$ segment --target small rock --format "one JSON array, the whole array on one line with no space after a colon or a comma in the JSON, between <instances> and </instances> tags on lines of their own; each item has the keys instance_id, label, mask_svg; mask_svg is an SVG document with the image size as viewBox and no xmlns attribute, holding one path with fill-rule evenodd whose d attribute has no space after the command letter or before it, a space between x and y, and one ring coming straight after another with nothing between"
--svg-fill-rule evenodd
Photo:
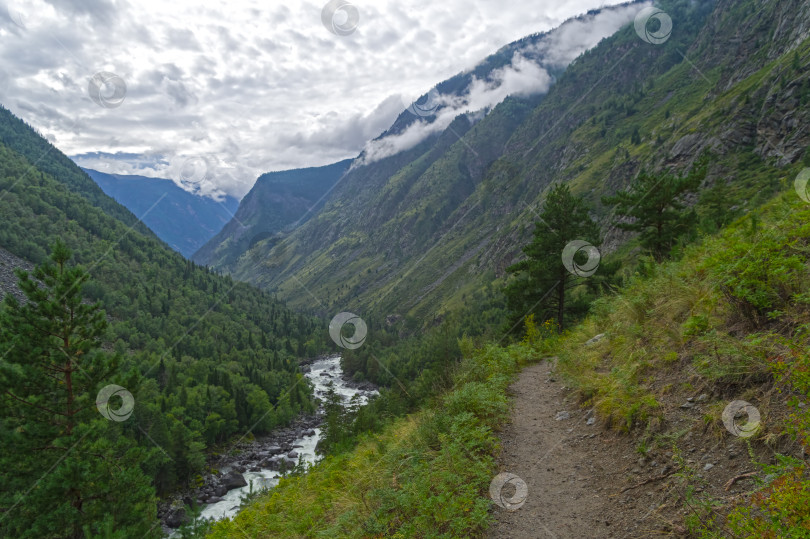
<instances>
[{"instance_id":1,"label":"small rock","mask_svg":"<svg viewBox=\"0 0 810 539\"><path fill-rule=\"evenodd\" d=\"M708 471L714 467L715 466L711 463L704 464L703 471Z\"/></svg>"},{"instance_id":2,"label":"small rock","mask_svg":"<svg viewBox=\"0 0 810 539\"><path fill-rule=\"evenodd\" d=\"M184 524L188 523L190 520L186 513L184 508L177 508L170 513L166 519L166 525L172 528L178 528Z\"/></svg>"},{"instance_id":3,"label":"small rock","mask_svg":"<svg viewBox=\"0 0 810 539\"><path fill-rule=\"evenodd\" d=\"M595 336L588 340L585 344L585 346L590 346L597 343L604 338L605 335L606 334L602 333Z\"/></svg>"},{"instance_id":4,"label":"small rock","mask_svg":"<svg viewBox=\"0 0 810 539\"><path fill-rule=\"evenodd\" d=\"M686 402L680 406L680 408L687 409L693 408L695 405L691 402Z\"/></svg>"},{"instance_id":5,"label":"small rock","mask_svg":"<svg viewBox=\"0 0 810 539\"><path fill-rule=\"evenodd\" d=\"M566 411L560 411L556 414L555 419L557 421L566 420L570 418L570 413Z\"/></svg>"},{"instance_id":6,"label":"small rock","mask_svg":"<svg viewBox=\"0 0 810 539\"><path fill-rule=\"evenodd\" d=\"M288 453L287 456L290 459L297 459L298 457L298 452L297 452L293 450Z\"/></svg>"},{"instance_id":7,"label":"small rock","mask_svg":"<svg viewBox=\"0 0 810 539\"><path fill-rule=\"evenodd\" d=\"M703 402L707 400L708 400L709 396L708 394L704 393L697 397L697 402Z\"/></svg>"},{"instance_id":8,"label":"small rock","mask_svg":"<svg viewBox=\"0 0 810 539\"><path fill-rule=\"evenodd\" d=\"M596 421L594 417L590 417L586 422L586 425L594 425Z\"/></svg>"}]
</instances>

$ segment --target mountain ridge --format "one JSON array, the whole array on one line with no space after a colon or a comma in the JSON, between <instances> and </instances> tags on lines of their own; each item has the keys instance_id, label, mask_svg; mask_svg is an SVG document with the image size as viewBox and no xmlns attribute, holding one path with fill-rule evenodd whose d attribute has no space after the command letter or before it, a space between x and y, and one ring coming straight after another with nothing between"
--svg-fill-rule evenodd
<instances>
[{"instance_id":1,"label":"mountain ridge","mask_svg":"<svg viewBox=\"0 0 810 539\"><path fill-rule=\"evenodd\" d=\"M232 218L238 207L238 200L228 195L224 196L219 200L194 194L184 189L169 179L130 175L110 174L86 168L82 168L105 193L123 205L141 219L145 225L172 248L188 259L206 242L223 228Z\"/></svg>"},{"instance_id":2,"label":"mountain ridge","mask_svg":"<svg viewBox=\"0 0 810 539\"><path fill-rule=\"evenodd\" d=\"M259 241L282 234L308 220L323 203L325 198L349 167L351 160L344 160L330 165L264 173L258 178L251 189L240 202L237 210L229 222L194 253L192 258L198 263L222 269L229 268L243 252Z\"/></svg>"}]
</instances>

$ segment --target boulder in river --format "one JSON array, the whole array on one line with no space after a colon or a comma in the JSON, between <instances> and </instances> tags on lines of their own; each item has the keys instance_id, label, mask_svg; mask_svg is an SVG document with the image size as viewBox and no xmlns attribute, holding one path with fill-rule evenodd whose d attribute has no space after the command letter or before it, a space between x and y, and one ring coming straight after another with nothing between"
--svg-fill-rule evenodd
<instances>
[{"instance_id":1,"label":"boulder in river","mask_svg":"<svg viewBox=\"0 0 810 539\"><path fill-rule=\"evenodd\" d=\"M167 526L174 529L178 528L184 524L188 523L190 520L188 516L185 511L183 507L173 509L168 515L165 520Z\"/></svg>"},{"instance_id":2,"label":"boulder in river","mask_svg":"<svg viewBox=\"0 0 810 539\"><path fill-rule=\"evenodd\" d=\"M293 459L294 460L298 458L298 452L293 450L288 453L287 456L289 459Z\"/></svg>"},{"instance_id":3,"label":"boulder in river","mask_svg":"<svg viewBox=\"0 0 810 539\"><path fill-rule=\"evenodd\" d=\"M221 485L225 486L229 490L233 490L233 489L247 486L247 483L242 474L234 470L232 470L223 477L221 481Z\"/></svg>"}]
</instances>

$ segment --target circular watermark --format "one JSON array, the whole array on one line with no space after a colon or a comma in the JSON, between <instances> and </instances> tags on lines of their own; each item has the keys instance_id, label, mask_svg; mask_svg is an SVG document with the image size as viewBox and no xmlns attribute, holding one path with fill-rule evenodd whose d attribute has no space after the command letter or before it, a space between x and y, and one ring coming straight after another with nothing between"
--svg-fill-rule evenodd
<instances>
[{"instance_id":1,"label":"circular watermark","mask_svg":"<svg viewBox=\"0 0 810 539\"><path fill-rule=\"evenodd\" d=\"M587 241L581 240L574 240L567 244L563 250L562 255L562 260L563 264L567 270L574 275L581 277L588 277L594 274L598 269L601 259L601 255L598 249ZM583 264L579 264L575 259L577 254L584 251L588 258Z\"/></svg>"},{"instance_id":2,"label":"circular watermark","mask_svg":"<svg viewBox=\"0 0 810 539\"><path fill-rule=\"evenodd\" d=\"M331 338L338 346L348 349L357 349L364 343L367 333L367 324L358 316L349 312L341 312L334 317L330 323L329 328L329 333ZM351 324L354 328L354 334L350 337L345 337L342 333L342 329L345 324Z\"/></svg>"},{"instance_id":3,"label":"circular watermark","mask_svg":"<svg viewBox=\"0 0 810 539\"><path fill-rule=\"evenodd\" d=\"M491 482L489 490L491 499L500 507L509 511L515 511L519 509L523 506L528 496L528 487L525 481L514 473L503 472L497 475Z\"/></svg>"},{"instance_id":4,"label":"circular watermark","mask_svg":"<svg viewBox=\"0 0 810 539\"><path fill-rule=\"evenodd\" d=\"M635 18L634 24L636 33L645 42L656 45L662 44L670 38L673 27L673 23L671 17L665 12L659 8L653 6L649 6L639 11ZM654 27L652 21L657 21L658 25L657 29L653 30Z\"/></svg>"},{"instance_id":5,"label":"circular watermark","mask_svg":"<svg viewBox=\"0 0 810 539\"><path fill-rule=\"evenodd\" d=\"M358 8L346 0L332 0L323 7L321 14L321 19L324 26L332 33L339 36L347 36L351 34L356 30L359 23L360 16Z\"/></svg>"},{"instance_id":6,"label":"circular watermark","mask_svg":"<svg viewBox=\"0 0 810 539\"><path fill-rule=\"evenodd\" d=\"M178 167L178 178L181 183L187 186L193 187L198 186L208 177L209 171L209 162L207 158L203 156L194 156L185 159Z\"/></svg>"},{"instance_id":7,"label":"circular watermark","mask_svg":"<svg viewBox=\"0 0 810 539\"><path fill-rule=\"evenodd\" d=\"M96 398L96 406L99 411L106 419L118 422L126 421L132 414L134 407L134 398L130 392L123 387L115 384L110 384L101 389ZM122 401L121 407L115 409L111 408L109 400L115 396L120 397Z\"/></svg>"},{"instance_id":8,"label":"circular watermark","mask_svg":"<svg viewBox=\"0 0 810 539\"><path fill-rule=\"evenodd\" d=\"M6 12L8 17L15 25L24 30L26 29L25 20L25 13L19 4L18 0L6 0Z\"/></svg>"},{"instance_id":9,"label":"circular watermark","mask_svg":"<svg viewBox=\"0 0 810 539\"><path fill-rule=\"evenodd\" d=\"M729 403L724 410L722 414L722 420L725 427L729 432L735 436L746 438L753 436L759 430L761 417L757 408L748 402L740 400L736 400ZM746 416L746 421L741 424L737 422L737 419L744 415Z\"/></svg>"},{"instance_id":10,"label":"circular watermark","mask_svg":"<svg viewBox=\"0 0 810 539\"><path fill-rule=\"evenodd\" d=\"M429 91L427 95L410 103L407 107L407 111L415 116L422 118L433 116L440 106L440 95L437 89L434 88Z\"/></svg>"},{"instance_id":11,"label":"circular watermark","mask_svg":"<svg viewBox=\"0 0 810 539\"><path fill-rule=\"evenodd\" d=\"M104 108L112 109L120 106L123 102L126 96L127 89L125 81L119 76L110 72L102 71L97 73L89 80L88 89L88 93L91 99L98 105Z\"/></svg>"},{"instance_id":12,"label":"circular watermark","mask_svg":"<svg viewBox=\"0 0 810 539\"><path fill-rule=\"evenodd\" d=\"M808 190L808 184L810 181L810 168L805 168L798 174L795 180L794 185L796 191L799 197L806 203L810 203L810 193Z\"/></svg>"}]
</instances>

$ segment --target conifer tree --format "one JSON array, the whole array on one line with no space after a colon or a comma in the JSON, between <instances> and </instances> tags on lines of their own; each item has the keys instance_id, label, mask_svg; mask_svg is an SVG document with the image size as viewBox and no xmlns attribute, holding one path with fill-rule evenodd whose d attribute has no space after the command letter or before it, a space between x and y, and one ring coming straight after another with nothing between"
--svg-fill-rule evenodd
<instances>
[{"instance_id":1,"label":"conifer tree","mask_svg":"<svg viewBox=\"0 0 810 539\"><path fill-rule=\"evenodd\" d=\"M589 215L589 208L581 197L574 196L566 184L558 184L551 189L546 199L539 221L535 223L533 241L523 248L526 258L506 269L517 278L510 281L504 291L514 324L531 313L539 319L555 318L559 330L564 329L567 314L582 311L584 306L571 299L571 289L582 282L582 278L569 271L564 265L562 255L567 245L574 240L582 240L596 246L599 242L599 227Z\"/></svg>"},{"instance_id":2,"label":"conifer tree","mask_svg":"<svg viewBox=\"0 0 810 539\"><path fill-rule=\"evenodd\" d=\"M696 189L705 173L705 164L700 170L685 177L678 177L670 174L654 175L643 171L636 177L627 190L619 191L615 195L601 198L604 204L613 205L616 218L613 225L623 230L638 232L641 245L651 253L656 260L660 262L667 256L679 237L688 232L696 222L696 215L694 211L687 211L687 207L683 199L684 195Z\"/></svg>"},{"instance_id":3,"label":"conifer tree","mask_svg":"<svg viewBox=\"0 0 810 539\"><path fill-rule=\"evenodd\" d=\"M26 298L22 303L9 293L0 312L0 381L0 470L3 475L0 488L0 537L88 537L114 530L112 537L149 536L157 518L154 491L140 464L150 458L150 452L137 447L131 439L123 436L121 423L104 418L97 409L96 398L101 388L107 385L116 366L114 358L100 350L100 340L106 328L105 315L98 304L88 304L82 301L82 286L89 278L82 268L69 266L71 252L61 240L53 245L50 259L30 273L18 271L19 287Z\"/></svg>"}]
</instances>

